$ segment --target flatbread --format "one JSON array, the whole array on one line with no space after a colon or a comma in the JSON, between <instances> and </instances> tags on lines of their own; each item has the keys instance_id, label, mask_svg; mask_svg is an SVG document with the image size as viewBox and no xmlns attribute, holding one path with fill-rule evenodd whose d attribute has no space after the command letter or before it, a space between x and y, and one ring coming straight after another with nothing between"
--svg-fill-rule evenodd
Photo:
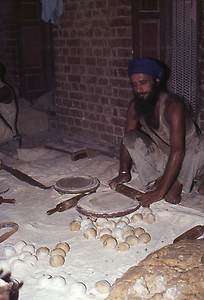
<instances>
[{"instance_id":1,"label":"flatbread","mask_svg":"<svg viewBox=\"0 0 204 300\"><path fill-rule=\"evenodd\" d=\"M116 280L112 287L108 297L104 300L141 300L148 299L161 300L165 299L184 300L204 300L204 239L199 239L197 240L184 240L177 243L166 246L150 254L136 266L131 267L122 277Z\"/></svg>"},{"instance_id":2,"label":"flatbread","mask_svg":"<svg viewBox=\"0 0 204 300\"><path fill-rule=\"evenodd\" d=\"M131 213L138 209L140 207L139 202L121 194L120 194L115 191L112 190L108 191L99 191L95 193L86 196L81 199L78 203L76 207L77 211L87 216L100 217L104 217L108 218L113 217L118 217L126 215Z\"/></svg>"}]
</instances>

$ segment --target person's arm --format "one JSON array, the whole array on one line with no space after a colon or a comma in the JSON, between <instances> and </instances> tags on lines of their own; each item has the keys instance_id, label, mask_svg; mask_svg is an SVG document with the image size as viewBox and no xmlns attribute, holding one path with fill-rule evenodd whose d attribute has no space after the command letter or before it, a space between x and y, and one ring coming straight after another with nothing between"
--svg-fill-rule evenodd
<instances>
[{"instance_id":1,"label":"person's arm","mask_svg":"<svg viewBox=\"0 0 204 300\"><path fill-rule=\"evenodd\" d=\"M7 104L11 103L12 102L14 97L13 98L13 94L11 90L8 86L4 85L4 86L0 88L0 102Z\"/></svg>"},{"instance_id":2,"label":"person's arm","mask_svg":"<svg viewBox=\"0 0 204 300\"><path fill-rule=\"evenodd\" d=\"M130 155L123 143L121 143L120 158L120 160L119 175L111 180L109 182L110 187L115 190L117 184L124 183L130 181L131 177L130 170L131 170L132 160ZM126 132L133 129L136 129L138 124L138 119L134 106L134 102L133 99L130 103L127 113L125 131Z\"/></svg>"},{"instance_id":3,"label":"person's arm","mask_svg":"<svg viewBox=\"0 0 204 300\"><path fill-rule=\"evenodd\" d=\"M0 300L9 300L10 298L10 290L13 284L13 282L10 282L4 285L5 286L0 287Z\"/></svg>"},{"instance_id":4,"label":"person's arm","mask_svg":"<svg viewBox=\"0 0 204 300\"><path fill-rule=\"evenodd\" d=\"M145 207L150 205L152 203L161 200L167 193L173 184L176 180L182 165L183 160L185 153L185 111L184 104L179 100L173 98L167 100L165 111L165 115L164 113L165 118L170 125L170 152L165 170L157 185L155 190L151 192L148 192L138 196L138 199L141 200L141 205Z\"/></svg>"}]
</instances>

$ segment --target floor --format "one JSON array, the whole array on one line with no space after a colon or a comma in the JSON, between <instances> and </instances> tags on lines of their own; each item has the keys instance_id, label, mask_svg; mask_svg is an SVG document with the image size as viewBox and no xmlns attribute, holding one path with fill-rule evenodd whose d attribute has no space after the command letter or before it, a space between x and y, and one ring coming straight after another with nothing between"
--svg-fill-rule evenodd
<instances>
[{"instance_id":1,"label":"floor","mask_svg":"<svg viewBox=\"0 0 204 300\"><path fill-rule=\"evenodd\" d=\"M22 134L22 149L49 149L57 151L63 155L63 153L70 153L73 161L85 158L91 158L100 154L117 159L119 163L120 145L110 145L106 143L96 143L84 141L68 135L65 133L56 132L42 131L42 132ZM182 198L181 205L188 207L197 209L200 211L204 212L204 196L200 196L197 192L196 183L193 191L189 194L182 193ZM19 146L18 141L14 141L9 143L3 144L0 147L0 152L7 156L11 158L18 159L20 154L18 156L17 154ZM135 187L143 189L140 182L139 183L138 177L133 178L129 185Z\"/></svg>"}]
</instances>

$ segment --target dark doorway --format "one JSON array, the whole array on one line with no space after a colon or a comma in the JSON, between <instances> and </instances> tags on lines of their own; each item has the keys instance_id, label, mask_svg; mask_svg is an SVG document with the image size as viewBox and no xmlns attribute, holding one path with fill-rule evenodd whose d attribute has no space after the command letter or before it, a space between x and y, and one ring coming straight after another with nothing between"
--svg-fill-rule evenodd
<instances>
[{"instance_id":1,"label":"dark doorway","mask_svg":"<svg viewBox=\"0 0 204 300\"><path fill-rule=\"evenodd\" d=\"M19 59L20 88L22 97L28 100L34 100L45 93L53 90L53 75L52 48L52 25L49 23L45 23L41 18L41 0L22 0L24 1L15 0L15 4L17 31L17 35Z\"/></svg>"}]
</instances>

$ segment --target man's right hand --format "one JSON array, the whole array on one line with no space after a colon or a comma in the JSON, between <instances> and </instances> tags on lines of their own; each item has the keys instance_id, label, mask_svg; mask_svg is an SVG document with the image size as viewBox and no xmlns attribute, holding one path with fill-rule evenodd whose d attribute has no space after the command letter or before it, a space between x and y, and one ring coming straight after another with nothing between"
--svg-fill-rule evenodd
<instances>
[{"instance_id":1,"label":"man's right hand","mask_svg":"<svg viewBox=\"0 0 204 300\"><path fill-rule=\"evenodd\" d=\"M116 185L119 184L124 183L130 181L131 177L130 173L123 173L121 174L120 174L116 177L112 179L109 182L109 186L110 184L111 189L116 190Z\"/></svg>"}]
</instances>

